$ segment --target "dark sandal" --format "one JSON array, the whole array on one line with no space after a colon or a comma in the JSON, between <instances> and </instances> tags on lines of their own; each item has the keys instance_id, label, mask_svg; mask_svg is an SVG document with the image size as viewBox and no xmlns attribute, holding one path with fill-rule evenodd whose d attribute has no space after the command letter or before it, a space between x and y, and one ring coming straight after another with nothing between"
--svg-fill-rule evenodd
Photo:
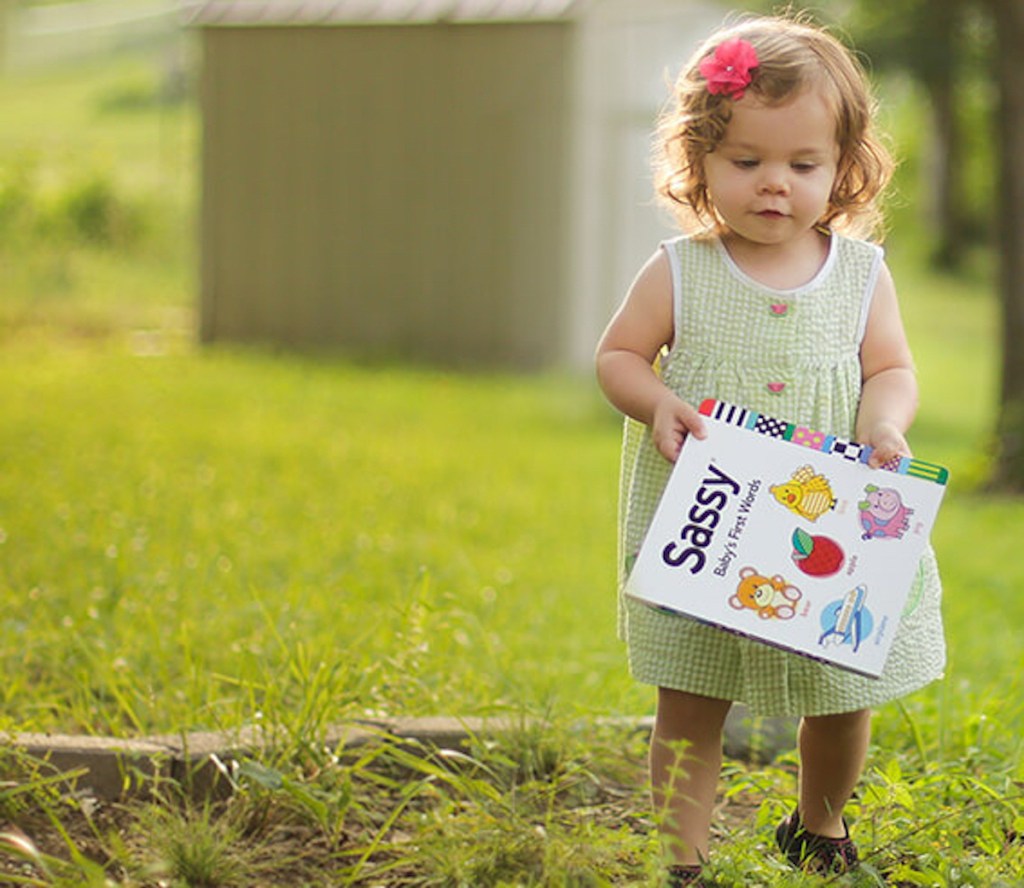
<instances>
[{"instance_id":1,"label":"dark sandal","mask_svg":"<svg viewBox=\"0 0 1024 888\"><path fill-rule=\"evenodd\" d=\"M858 854L855 844L851 841L845 818L843 823L846 834L843 838L824 837L807 831L800 819L798 810L780 823L776 831L776 838L779 848L794 867L805 872L823 875L843 873L853 869L858 865Z\"/></svg>"},{"instance_id":2,"label":"dark sandal","mask_svg":"<svg viewBox=\"0 0 1024 888\"><path fill-rule=\"evenodd\" d=\"M702 869L701 865L673 865L668 868L668 875L666 884L667 888L684 888L684 886L697 886L697 888L702 884L700 880Z\"/></svg>"}]
</instances>

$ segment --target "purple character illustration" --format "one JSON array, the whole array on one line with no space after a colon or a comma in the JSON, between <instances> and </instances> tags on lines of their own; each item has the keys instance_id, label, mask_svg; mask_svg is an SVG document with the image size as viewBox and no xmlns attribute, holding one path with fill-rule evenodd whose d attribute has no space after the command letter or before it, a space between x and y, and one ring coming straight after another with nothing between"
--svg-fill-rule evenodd
<instances>
[{"instance_id":1,"label":"purple character illustration","mask_svg":"<svg viewBox=\"0 0 1024 888\"><path fill-rule=\"evenodd\" d=\"M892 488L880 488L874 485L866 485L865 490L865 499L858 502L860 522L864 530L862 539L900 539L909 528L909 517L914 511L903 504L900 493Z\"/></svg>"}]
</instances>

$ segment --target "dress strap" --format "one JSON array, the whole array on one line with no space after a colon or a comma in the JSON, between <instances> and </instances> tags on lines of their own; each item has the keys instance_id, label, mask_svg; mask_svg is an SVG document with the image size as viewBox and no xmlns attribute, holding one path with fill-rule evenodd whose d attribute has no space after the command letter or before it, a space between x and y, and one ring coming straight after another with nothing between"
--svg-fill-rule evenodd
<instances>
[{"instance_id":1,"label":"dress strap","mask_svg":"<svg viewBox=\"0 0 1024 888\"><path fill-rule=\"evenodd\" d=\"M875 244L869 244L873 254L868 272L864 290L862 296L862 303L856 339L858 346L862 343L865 335L868 318L873 298L877 285L884 255L883 248Z\"/></svg>"},{"instance_id":2,"label":"dress strap","mask_svg":"<svg viewBox=\"0 0 1024 888\"><path fill-rule=\"evenodd\" d=\"M682 303L683 295L682 272L682 262L680 252L680 245L684 238L678 237L663 241L660 245L667 257L670 267L672 287L674 334L673 337L673 347L682 324Z\"/></svg>"}]
</instances>

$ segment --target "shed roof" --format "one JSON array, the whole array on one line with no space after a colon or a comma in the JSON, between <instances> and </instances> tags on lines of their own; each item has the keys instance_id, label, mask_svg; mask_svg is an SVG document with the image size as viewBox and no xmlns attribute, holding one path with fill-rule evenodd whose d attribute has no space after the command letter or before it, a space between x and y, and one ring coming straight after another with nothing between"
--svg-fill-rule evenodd
<instances>
[{"instance_id":1,"label":"shed roof","mask_svg":"<svg viewBox=\"0 0 1024 888\"><path fill-rule=\"evenodd\" d=\"M330 25L365 24L413 24L530 21L555 21L569 19L574 8L583 5L582 0L289 0L213 0L197 5L192 24L202 27L231 26Z\"/></svg>"}]
</instances>

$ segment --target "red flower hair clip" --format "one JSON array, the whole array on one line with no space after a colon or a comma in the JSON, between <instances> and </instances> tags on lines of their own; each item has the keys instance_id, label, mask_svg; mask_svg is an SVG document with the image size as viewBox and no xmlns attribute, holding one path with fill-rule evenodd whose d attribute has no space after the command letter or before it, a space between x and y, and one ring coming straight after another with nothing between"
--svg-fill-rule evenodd
<instances>
[{"instance_id":1,"label":"red flower hair clip","mask_svg":"<svg viewBox=\"0 0 1024 888\"><path fill-rule=\"evenodd\" d=\"M752 79L751 71L758 66L759 62L756 51L750 43L738 37L722 42L711 55L699 63L699 72L707 80L708 90L711 94L723 94L735 100L742 99Z\"/></svg>"}]
</instances>

